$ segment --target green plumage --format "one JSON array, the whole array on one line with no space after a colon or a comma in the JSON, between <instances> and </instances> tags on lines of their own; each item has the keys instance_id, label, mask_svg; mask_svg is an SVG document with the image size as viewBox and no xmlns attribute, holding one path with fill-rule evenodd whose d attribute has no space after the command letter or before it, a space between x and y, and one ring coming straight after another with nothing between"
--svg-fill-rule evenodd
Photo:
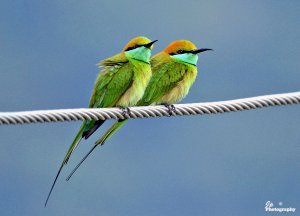
<instances>
[{"instance_id":1,"label":"green plumage","mask_svg":"<svg viewBox=\"0 0 300 216\"><path fill-rule=\"evenodd\" d=\"M187 95L190 88L194 82L197 75L197 66L196 68L197 59L196 54L190 53L196 49L195 45L188 41L175 41L175 43L179 42L179 44L172 44L163 51L154 56L151 60L152 76L150 81L144 92L143 96L136 105L141 106L145 106L155 104L172 104L177 102L184 98ZM102 145L115 133L127 122L127 118L126 120L120 120L115 122L95 144L93 148L88 153L79 163L67 178L68 181L77 169L89 155L98 145ZM182 50L189 52L189 55L182 53ZM191 59L194 59L193 64L191 64ZM175 54L180 50L181 54Z\"/></svg>"},{"instance_id":2,"label":"green plumage","mask_svg":"<svg viewBox=\"0 0 300 216\"><path fill-rule=\"evenodd\" d=\"M111 66L106 68L98 75L92 95L90 100L89 107L91 108L110 107L115 106L120 98L126 91L131 86L134 76L133 67L132 63L128 62L121 65Z\"/></svg>"},{"instance_id":3,"label":"green plumage","mask_svg":"<svg viewBox=\"0 0 300 216\"><path fill-rule=\"evenodd\" d=\"M121 53L102 61L98 64L103 70L98 74L89 103L89 108L121 107L126 107L134 105L140 100L149 81L151 76L150 56L153 42L147 38L143 37L137 37L130 41L125 47ZM67 163L71 155L80 142L82 138L88 139L104 122L103 120L84 120L79 131L75 137L64 158L59 169L46 200L45 205L46 205L56 182L62 169ZM130 53L125 52L130 49Z\"/></svg>"},{"instance_id":4,"label":"green plumage","mask_svg":"<svg viewBox=\"0 0 300 216\"><path fill-rule=\"evenodd\" d=\"M169 58L168 58L167 54L162 52L153 57L150 62L152 69L152 76L150 81L147 87L141 100L136 104L139 106L145 106L159 104L171 104L175 103L179 101L187 95L190 88L194 82L196 78L197 72L197 67L193 65L189 64L180 63ZM118 130L124 125L127 120L121 122L117 121L112 125L110 129L94 144L98 145L102 145Z\"/></svg>"},{"instance_id":5,"label":"green plumage","mask_svg":"<svg viewBox=\"0 0 300 216\"><path fill-rule=\"evenodd\" d=\"M139 106L143 106L159 104L165 103L170 104L175 103L185 95L180 96L172 98L172 100L168 101L169 100L163 101L162 97L180 84L180 82L184 80L185 76L188 76L188 72L192 72L197 69L193 66L185 65L172 61L164 63L157 62L154 58L151 62L152 67L153 75L146 89L143 97L138 103ZM193 83L195 76L191 78L194 79L190 82Z\"/></svg>"}]
</instances>

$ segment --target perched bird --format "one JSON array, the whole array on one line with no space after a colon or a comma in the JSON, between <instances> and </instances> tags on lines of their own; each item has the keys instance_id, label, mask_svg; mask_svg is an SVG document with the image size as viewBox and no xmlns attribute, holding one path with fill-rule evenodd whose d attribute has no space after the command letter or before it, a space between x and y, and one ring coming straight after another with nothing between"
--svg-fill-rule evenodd
<instances>
[{"instance_id":1,"label":"perched bird","mask_svg":"<svg viewBox=\"0 0 300 216\"><path fill-rule=\"evenodd\" d=\"M187 40L177 40L168 45L164 50L151 58L152 77L141 100L137 104L138 106L142 106L162 104L168 107L170 114L174 108L173 103L176 103L181 100L187 95L197 76L197 66L198 56L197 54L205 51L212 50L207 48L199 49L191 42ZM126 123L128 119L116 121L96 143L93 147L68 176L67 180L69 180L74 173L83 162L98 145L103 145L108 138L109 138Z\"/></svg>"},{"instance_id":2,"label":"perched bird","mask_svg":"<svg viewBox=\"0 0 300 216\"><path fill-rule=\"evenodd\" d=\"M151 70L150 61L151 52L153 45L157 40L152 41L145 37L136 37L129 42L124 48L121 53L115 55L100 62L98 65L102 69L98 75L96 80L89 104L89 108L119 107L123 109L136 104L142 97L150 79L152 74ZM85 120L79 130L67 152L64 158L52 185L44 206L46 206L57 179L62 169L67 163L72 153L79 143L82 138L87 139L104 123L104 120Z\"/></svg>"}]
</instances>

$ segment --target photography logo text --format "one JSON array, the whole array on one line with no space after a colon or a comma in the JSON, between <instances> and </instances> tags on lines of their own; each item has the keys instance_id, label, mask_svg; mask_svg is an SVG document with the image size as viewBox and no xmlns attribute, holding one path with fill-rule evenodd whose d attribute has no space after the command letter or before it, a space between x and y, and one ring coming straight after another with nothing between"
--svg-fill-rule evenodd
<instances>
[{"instance_id":1,"label":"photography logo text","mask_svg":"<svg viewBox=\"0 0 300 216\"><path fill-rule=\"evenodd\" d=\"M279 202L278 205L279 206L274 206L273 202L269 201L267 201L265 205L265 211L268 212L295 212L296 210L296 208L290 207L284 207L283 202Z\"/></svg>"}]
</instances>

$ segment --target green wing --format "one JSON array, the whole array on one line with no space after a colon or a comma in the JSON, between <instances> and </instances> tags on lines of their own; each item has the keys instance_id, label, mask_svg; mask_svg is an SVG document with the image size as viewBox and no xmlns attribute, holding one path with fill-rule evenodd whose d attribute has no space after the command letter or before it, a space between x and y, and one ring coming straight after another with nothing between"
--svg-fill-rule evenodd
<instances>
[{"instance_id":1,"label":"green wing","mask_svg":"<svg viewBox=\"0 0 300 216\"><path fill-rule=\"evenodd\" d=\"M172 62L169 63L159 64L154 65L152 68L153 75L146 89L143 97L139 103L139 105L148 105L156 102L160 100L161 97L176 86L178 82L182 80L185 71L183 66L182 65Z\"/></svg>"},{"instance_id":2,"label":"green wing","mask_svg":"<svg viewBox=\"0 0 300 216\"><path fill-rule=\"evenodd\" d=\"M96 80L92 94L89 104L89 108L95 108L114 107L117 102L126 91L131 86L133 79L133 72L132 65L129 61L127 63L119 65L105 67L99 74ZM88 138L104 121L99 120L98 122L94 120L84 121L84 133Z\"/></svg>"},{"instance_id":3,"label":"green wing","mask_svg":"<svg viewBox=\"0 0 300 216\"><path fill-rule=\"evenodd\" d=\"M132 64L129 62L121 66L108 67L98 75L90 101L89 107L94 108L112 107L116 105L117 102L121 97L130 87L132 83L133 79L133 73Z\"/></svg>"}]
</instances>

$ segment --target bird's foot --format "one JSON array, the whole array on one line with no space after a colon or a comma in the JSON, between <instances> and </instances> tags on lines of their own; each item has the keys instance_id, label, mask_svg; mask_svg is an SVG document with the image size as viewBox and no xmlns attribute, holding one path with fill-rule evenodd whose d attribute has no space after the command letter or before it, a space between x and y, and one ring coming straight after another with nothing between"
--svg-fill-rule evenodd
<instances>
[{"instance_id":1,"label":"bird's foot","mask_svg":"<svg viewBox=\"0 0 300 216\"><path fill-rule=\"evenodd\" d=\"M131 110L127 107L119 107L122 111L122 115L126 117L126 116L130 116L131 112Z\"/></svg>"},{"instance_id":2,"label":"bird's foot","mask_svg":"<svg viewBox=\"0 0 300 216\"><path fill-rule=\"evenodd\" d=\"M169 104L165 103L163 104L168 110L169 116L171 116L175 114L176 109L174 105L173 104Z\"/></svg>"}]
</instances>

